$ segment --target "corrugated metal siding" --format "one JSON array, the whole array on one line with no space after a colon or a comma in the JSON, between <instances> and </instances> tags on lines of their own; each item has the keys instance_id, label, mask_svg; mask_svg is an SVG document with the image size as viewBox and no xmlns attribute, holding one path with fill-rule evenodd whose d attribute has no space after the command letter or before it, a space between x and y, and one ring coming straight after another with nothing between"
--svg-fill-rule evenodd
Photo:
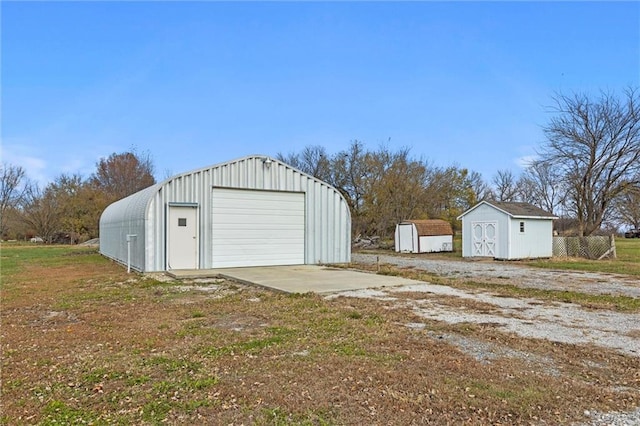
<instances>
[{"instance_id":1,"label":"corrugated metal siding","mask_svg":"<svg viewBox=\"0 0 640 426\"><path fill-rule=\"evenodd\" d=\"M212 217L211 192L213 187L244 188L304 192L306 208L305 264L350 262L350 232L351 225L350 212L346 201L336 189L283 163L272 159L269 168L264 163L265 156L251 156L245 158L181 174L131 196L136 198L136 202L146 201L146 212L126 210L120 201L108 207L103 215L116 217L109 226L105 220L105 255L122 261L122 248L124 244L124 261L126 261L126 242L122 240L122 227L135 225L136 232L144 235L145 244L142 248L144 261L139 261L144 271L160 271L166 268L165 231L166 206L172 202L182 202L197 203L201 227L200 232L200 268L210 268L212 264ZM103 230L101 218L101 253L102 247Z\"/></svg>"},{"instance_id":2,"label":"corrugated metal siding","mask_svg":"<svg viewBox=\"0 0 640 426\"><path fill-rule=\"evenodd\" d=\"M142 271L146 270L145 259L145 243L147 232L146 222L147 218L146 212L148 203L153 194L157 191L160 185L154 185L110 205L104 211L100 219L100 253L122 263L126 263L128 258L127 235L137 235L131 239L131 252L130 265L133 269Z\"/></svg>"}]
</instances>

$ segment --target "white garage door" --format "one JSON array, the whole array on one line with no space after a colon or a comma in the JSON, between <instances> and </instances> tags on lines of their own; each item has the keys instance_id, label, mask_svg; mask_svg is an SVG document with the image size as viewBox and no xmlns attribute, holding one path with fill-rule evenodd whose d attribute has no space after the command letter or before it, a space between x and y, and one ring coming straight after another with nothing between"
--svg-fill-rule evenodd
<instances>
[{"instance_id":1,"label":"white garage door","mask_svg":"<svg viewBox=\"0 0 640 426\"><path fill-rule=\"evenodd\" d=\"M214 188L212 197L213 249L213 268L230 267L284 265L304 264L305 205L304 193L227 189Z\"/></svg>"}]
</instances>

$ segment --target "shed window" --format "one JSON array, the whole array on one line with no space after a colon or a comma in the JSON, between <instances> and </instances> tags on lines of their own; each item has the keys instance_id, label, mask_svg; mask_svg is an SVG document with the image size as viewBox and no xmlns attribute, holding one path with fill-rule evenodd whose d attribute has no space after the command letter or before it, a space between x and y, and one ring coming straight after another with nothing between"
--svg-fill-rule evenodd
<instances>
[{"instance_id":1,"label":"shed window","mask_svg":"<svg viewBox=\"0 0 640 426\"><path fill-rule=\"evenodd\" d=\"M524 233L525 231L525 222L520 222L519 227L520 225L520 233Z\"/></svg>"},{"instance_id":2,"label":"shed window","mask_svg":"<svg viewBox=\"0 0 640 426\"><path fill-rule=\"evenodd\" d=\"M178 218L178 226L181 227L186 227L187 225L187 219L185 218Z\"/></svg>"}]
</instances>

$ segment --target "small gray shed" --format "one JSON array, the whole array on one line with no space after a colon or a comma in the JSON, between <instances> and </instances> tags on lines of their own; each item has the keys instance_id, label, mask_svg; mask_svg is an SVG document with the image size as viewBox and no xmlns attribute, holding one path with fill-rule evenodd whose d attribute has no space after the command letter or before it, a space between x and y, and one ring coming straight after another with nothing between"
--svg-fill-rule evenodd
<instances>
[{"instance_id":1,"label":"small gray shed","mask_svg":"<svg viewBox=\"0 0 640 426\"><path fill-rule=\"evenodd\" d=\"M409 253L444 252L449 252L453 251L453 231L451 225L446 221L438 219L429 219L427 220L406 220L396 225L395 236L395 251Z\"/></svg>"},{"instance_id":2,"label":"small gray shed","mask_svg":"<svg viewBox=\"0 0 640 426\"><path fill-rule=\"evenodd\" d=\"M553 219L558 219L554 215L529 203L513 202L482 201L459 216L457 220L462 220L462 257L488 257L500 259L550 258L553 254Z\"/></svg>"},{"instance_id":3,"label":"small gray shed","mask_svg":"<svg viewBox=\"0 0 640 426\"><path fill-rule=\"evenodd\" d=\"M328 184L275 159L262 155L254 155L180 174L131 195L108 206L100 218L100 253L139 271L160 271L182 269L205 269L230 267L341 263L349 263L351 252L351 223L349 206L339 191Z\"/></svg>"}]
</instances>

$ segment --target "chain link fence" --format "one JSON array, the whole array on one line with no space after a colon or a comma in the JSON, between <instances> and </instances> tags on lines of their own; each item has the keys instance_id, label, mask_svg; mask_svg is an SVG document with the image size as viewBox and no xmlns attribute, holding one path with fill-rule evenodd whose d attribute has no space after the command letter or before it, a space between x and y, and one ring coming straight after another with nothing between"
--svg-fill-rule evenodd
<instances>
[{"instance_id":1,"label":"chain link fence","mask_svg":"<svg viewBox=\"0 0 640 426\"><path fill-rule=\"evenodd\" d=\"M577 257L589 259L593 259L616 258L615 238L613 236L599 236L577 237L553 237L553 257Z\"/></svg>"}]
</instances>

